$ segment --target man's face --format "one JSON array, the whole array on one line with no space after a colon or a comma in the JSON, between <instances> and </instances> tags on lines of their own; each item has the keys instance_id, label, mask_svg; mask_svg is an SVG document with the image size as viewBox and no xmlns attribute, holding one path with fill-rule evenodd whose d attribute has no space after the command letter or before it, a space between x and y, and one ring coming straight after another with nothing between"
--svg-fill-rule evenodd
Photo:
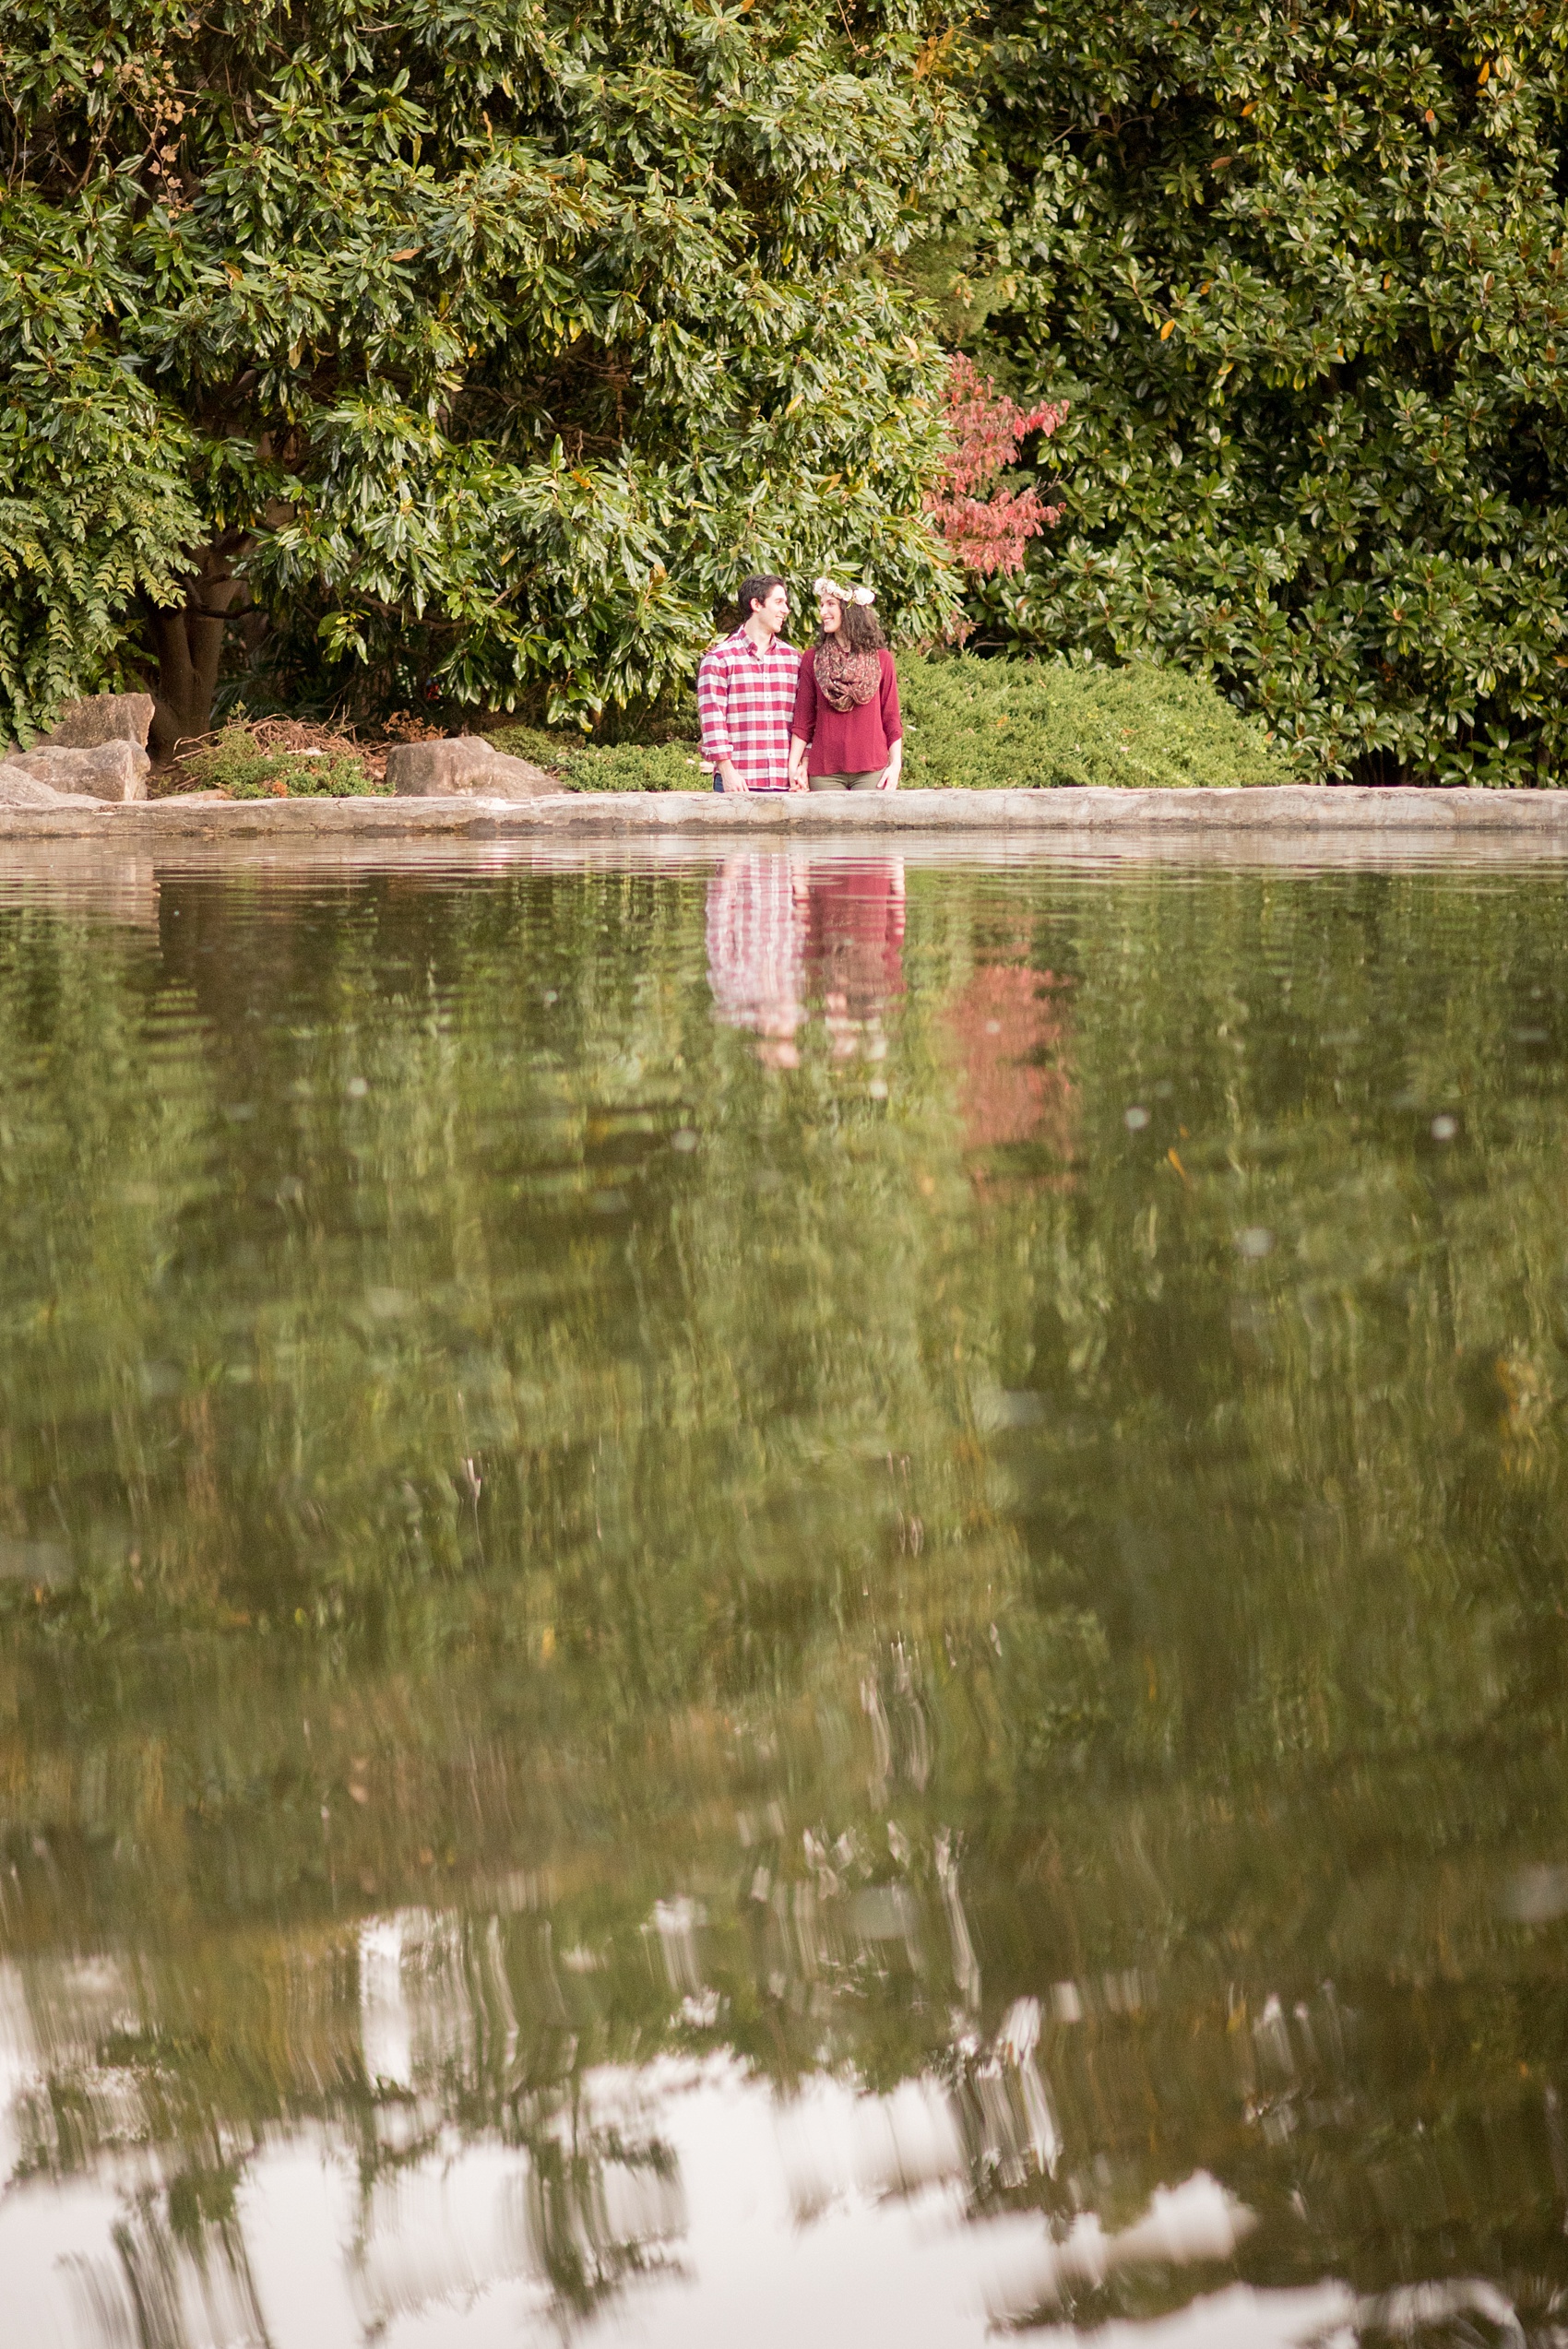
<instances>
[{"instance_id":1,"label":"man's face","mask_svg":"<svg viewBox=\"0 0 1568 2349\"><path fill-rule=\"evenodd\" d=\"M780 633L789 617L790 606L787 589L780 584L771 590L764 602L753 608L756 615L773 635Z\"/></svg>"}]
</instances>

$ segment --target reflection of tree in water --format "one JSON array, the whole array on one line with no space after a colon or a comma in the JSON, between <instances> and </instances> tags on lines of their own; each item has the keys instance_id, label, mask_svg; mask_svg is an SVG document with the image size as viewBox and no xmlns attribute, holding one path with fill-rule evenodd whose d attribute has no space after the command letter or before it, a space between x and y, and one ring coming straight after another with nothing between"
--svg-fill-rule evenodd
<instances>
[{"instance_id":1,"label":"reflection of tree in water","mask_svg":"<svg viewBox=\"0 0 1568 2349\"><path fill-rule=\"evenodd\" d=\"M952 1001L947 1015L960 1066L958 1113L977 1189L992 1192L1027 1149L1031 1170L1043 1159L1069 1169L1075 1152L1079 1097L1071 1068L1070 982L1033 967L1025 941L1014 948L1015 958L980 962Z\"/></svg>"},{"instance_id":2,"label":"reflection of tree in water","mask_svg":"<svg viewBox=\"0 0 1568 2349\"><path fill-rule=\"evenodd\" d=\"M914 874L887 1061L897 1120L851 1097L819 1042L782 1086L711 1013L701 889L623 876L280 907L251 926L216 892L161 889L172 947L34 916L0 938L6 1253L0 1270L0 1944L25 1976L30 2068L8 2104L37 2191L139 2162L171 2242L181 2180L253 2177L290 2132L323 2131L362 2168L386 2300L431 2168L498 2147L517 2189L493 2232L562 2310L680 2248L659 2172L660 2117L604 2111L593 2082L719 2049L788 2096L835 2072L889 2094L940 2081L945 2146L971 2211L1034 2209L1055 2243L1087 2213L1124 2236L1155 2192L1206 2169L1258 2222L1214 2274L1350 2280L1369 2339L1416 2319L1378 2295L1431 2286L1431 2341L1493 2321L1461 2289L1485 2277L1542 2343L1561 2319L1563 1807L1562 1053L1557 880L1449 889L1434 876L1075 885ZM1052 2268L1038 2303L1099 2319L1190 2297L1193 2271L1075 2256ZM818 988L792 888L781 966L808 1010ZM218 2202L191 2186L180 2221L227 2257ZM125 2219L140 2275L165 2271L128 2186Z\"/></svg>"},{"instance_id":3,"label":"reflection of tree in water","mask_svg":"<svg viewBox=\"0 0 1568 2349\"><path fill-rule=\"evenodd\" d=\"M137 2149L133 2184L103 2252L73 2260L73 2293L90 2341L168 2349L267 2341L263 2307L291 2248L276 2217L260 2221L258 2295L245 2211L266 2210L269 2161L296 2144L342 2183L339 2254L357 2319L368 2336L405 2315L521 2279L565 2327L636 2277L678 2271L686 2215L681 2167L659 2130L670 2100L700 2087L700 2067L662 2085L637 2067L601 2061L615 2038L616 1980L652 1942L678 2006L636 2030L641 2053L723 2044L730 1996L707 1988L707 1974L737 1982L688 1903L669 1930L660 1917L558 1971L547 1919L414 1914L367 1927L360 1937L357 2007L351 1965L332 1965L336 2045L324 2080L319 2026L301 2046L294 2078L268 2083L269 2127L244 2120L251 2050L210 2045L173 2111L167 2092L192 2060L175 2043L70 2041L70 2013L55 2002L52 2062L33 2119L72 2105L81 2126L29 2146L25 2166L36 2177L91 2174L116 2150ZM916 1888L920 1869L878 1882L853 1836L830 1848L806 1834L809 1871L762 1898L770 2003L797 2017L815 2070L832 2016L898 1987L951 1999L944 1940L967 1941L954 1860L944 1843L934 1857L944 1921ZM1018 2186L1052 2166L1059 2150L1047 2093L1034 2058L1039 2016L1018 2010L992 2044L968 2029L951 2052L948 2084L914 2134L895 2106L878 2129L841 2131L795 2171L804 2215L816 2190L907 2191L948 2175ZM578 1982L601 1974L598 1998L576 1995ZM301 1978L308 2005L321 1990ZM225 2157L203 2167L202 2148Z\"/></svg>"},{"instance_id":4,"label":"reflection of tree in water","mask_svg":"<svg viewBox=\"0 0 1568 2349\"><path fill-rule=\"evenodd\" d=\"M141 2186L131 2198L128 2213L112 2227L110 2253L73 2257L66 2264L67 2283L82 2338L108 2349L228 2349L228 2345L275 2349L259 2298L242 2224L232 2208L239 2166L211 2172L190 2166L178 2172L166 2188Z\"/></svg>"}]
</instances>

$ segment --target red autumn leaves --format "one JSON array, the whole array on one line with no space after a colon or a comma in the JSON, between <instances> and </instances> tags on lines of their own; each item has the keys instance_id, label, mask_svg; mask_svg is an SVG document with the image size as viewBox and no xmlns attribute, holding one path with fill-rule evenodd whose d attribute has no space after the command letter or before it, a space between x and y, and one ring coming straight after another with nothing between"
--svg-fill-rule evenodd
<instances>
[{"instance_id":1,"label":"red autumn leaves","mask_svg":"<svg viewBox=\"0 0 1568 2349\"><path fill-rule=\"evenodd\" d=\"M1061 508L1046 504L1033 488L1016 492L997 487L1005 469L1016 462L1021 443L1028 433L1053 434L1068 413L1067 402L1043 403L1027 411L996 390L992 379L980 376L970 361L960 353L949 362L945 415L951 449L944 474L924 501L956 563L977 577L1014 573L1022 567L1027 541L1058 520Z\"/></svg>"}]
</instances>

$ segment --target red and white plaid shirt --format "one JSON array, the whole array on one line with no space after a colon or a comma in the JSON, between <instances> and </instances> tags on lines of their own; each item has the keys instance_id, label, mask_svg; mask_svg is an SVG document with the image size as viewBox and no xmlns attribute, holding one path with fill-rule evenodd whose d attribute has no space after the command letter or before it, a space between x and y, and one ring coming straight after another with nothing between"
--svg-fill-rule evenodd
<instances>
[{"instance_id":1,"label":"red and white plaid shirt","mask_svg":"<svg viewBox=\"0 0 1568 2349\"><path fill-rule=\"evenodd\" d=\"M704 763L716 770L724 759L731 759L750 789L787 789L790 730L801 654L776 636L765 652L758 652L743 627L708 648L698 670L697 693Z\"/></svg>"}]
</instances>

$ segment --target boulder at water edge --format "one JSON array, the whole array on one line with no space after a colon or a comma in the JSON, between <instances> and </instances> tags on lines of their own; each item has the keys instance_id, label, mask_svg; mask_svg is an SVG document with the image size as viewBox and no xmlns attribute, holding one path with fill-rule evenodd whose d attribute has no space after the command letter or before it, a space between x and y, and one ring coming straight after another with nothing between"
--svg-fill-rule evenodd
<instances>
[{"instance_id":1,"label":"boulder at water edge","mask_svg":"<svg viewBox=\"0 0 1568 2349\"><path fill-rule=\"evenodd\" d=\"M153 697L145 694L101 694L67 704L60 712L54 730L40 738L40 746L88 751L112 742L127 741L145 751L155 707Z\"/></svg>"},{"instance_id":2,"label":"boulder at water edge","mask_svg":"<svg viewBox=\"0 0 1568 2349\"><path fill-rule=\"evenodd\" d=\"M0 809L10 808L34 810L70 808L99 808L103 803L94 797L58 790L36 779L10 757L0 761Z\"/></svg>"},{"instance_id":3,"label":"boulder at water edge","mask_svg":"<svg viewBox=\"0 0 1568 2349\"><path fill-rule=\"evenodd\" d=\"M124 737L80 748L42 744L26 753L11 753L6 765L61 792L89 796L102 801L139 801L147 798L146 780L151 764L145 749Z\"/></svg>"},{"instance_id":4,"label":"boulder at water edge","mask_svg":"<svg viewBox=\"0 0 1568 2349\"><path fill-rule=\"evenodd\" d=\"M392 791L398 796L444 796L467 793L514 801L553 793L561 789L559 782L541 767L502 753L482 737L462 736L437 741L397 745L387 753L386 780Z\"/></svg>"}]
</instances>

